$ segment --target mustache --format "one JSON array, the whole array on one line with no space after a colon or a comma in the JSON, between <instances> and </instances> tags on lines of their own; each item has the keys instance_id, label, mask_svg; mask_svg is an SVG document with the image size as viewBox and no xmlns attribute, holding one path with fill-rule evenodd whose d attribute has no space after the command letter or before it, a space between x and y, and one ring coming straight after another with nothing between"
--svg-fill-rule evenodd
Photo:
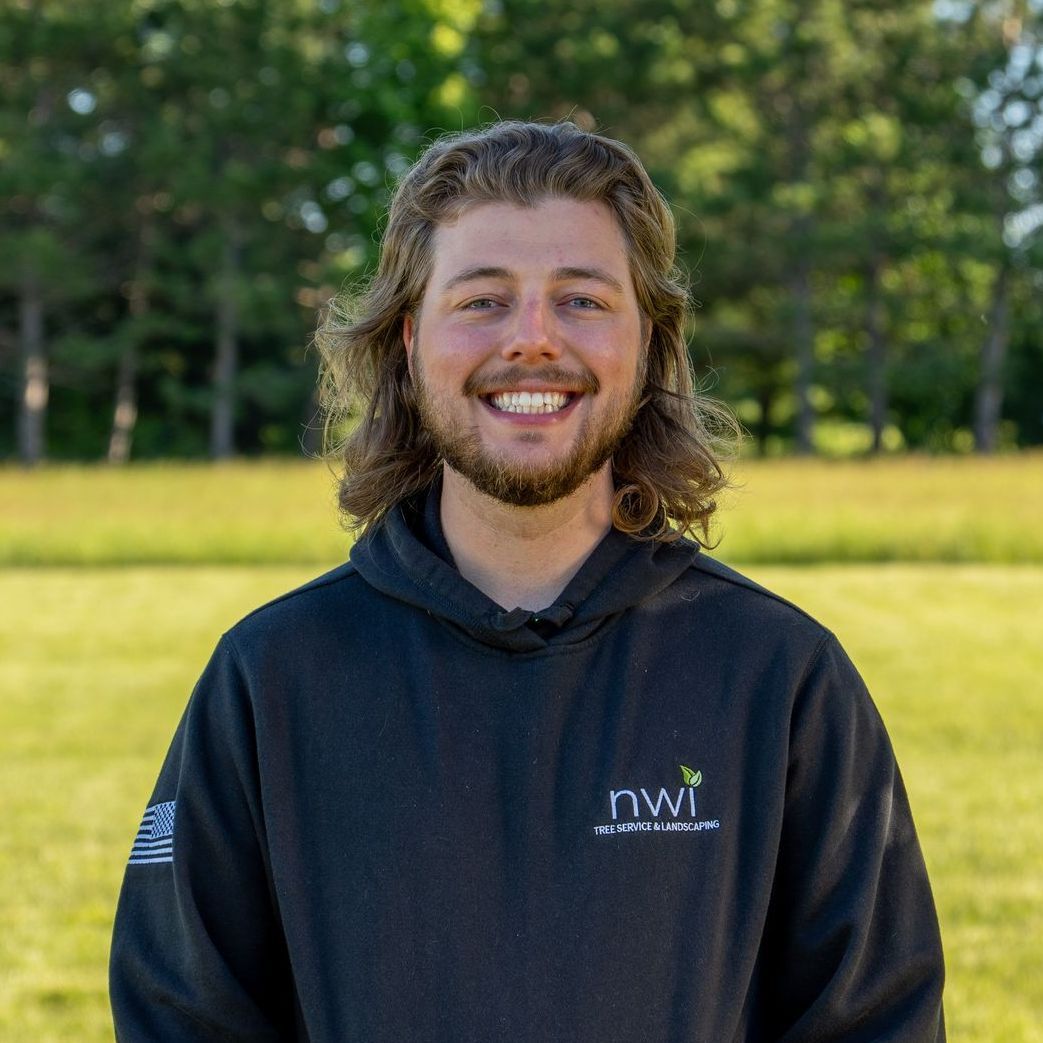
<instances>
[{"instance_id":1,"label":"mustache","mask_svg":"<svg viewBox=\"0 0 1043 1043\"><path fill-rule=\"evenodd\" d=\"M462 388L466 396L479 397L529 381L533 381L566 388L570 390L587 394L596 394L600 388L600 383L595 375L588 371L573 371L557 365L549 364L541 367L523 366L510 366L491 372L467 377Z\"/></svg>"}]
</instances>

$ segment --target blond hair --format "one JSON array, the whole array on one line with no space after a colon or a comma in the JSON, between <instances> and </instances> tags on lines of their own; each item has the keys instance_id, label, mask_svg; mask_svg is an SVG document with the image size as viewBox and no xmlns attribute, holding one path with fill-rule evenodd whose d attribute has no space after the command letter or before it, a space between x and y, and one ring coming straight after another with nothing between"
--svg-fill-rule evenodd
<instances>
[{"instance_id":1,"label":"blond hair","mask_svg":"<svg viewBox=\"0 0 1043 1043\"><path fill-rule=\"evenodd\" d=\"M687 284L675 261L676 233L670 208L631 149L622 143L563 122L551 124L502 121L478 131L444 136L431 145L398 184L391 202L377 270L362 291L333 299L317 332L328 451L340 464L339 506L355 528L365 530L379 523L398 503L431 485L443 463L419 417L402 338L402 320L418 310L432 268L432 244L435 228L478 202L503 202L530 207L549 197L602 202L612 210L624 235L638 304L651 329L645 385L633 427L611 459L615 491L612 522L622 531L646 538L670 539L687 532L706 545L715 496L727 483L718 455L720 445L736 436L737 427L727 410L695 392L685 336L688 313ZM329 447L330 431L358 415L358 423L337 443Z\"/></svg>"}]
</instances>

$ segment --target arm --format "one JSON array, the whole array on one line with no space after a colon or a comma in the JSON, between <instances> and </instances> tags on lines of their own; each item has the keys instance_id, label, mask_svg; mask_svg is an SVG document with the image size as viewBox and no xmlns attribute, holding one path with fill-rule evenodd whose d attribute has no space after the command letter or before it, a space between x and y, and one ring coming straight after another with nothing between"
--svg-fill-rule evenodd
<instances>
[{"instance_id":1,"label":"arm","mask_svg":"<svg viewBox=\"0 0 1043 1043\"><path fill-rule=\"evenodd\" d=\"M794 703L784 825L769 922L770 984L779 1043L819 1041L929 1043L944 1040L942 1005L943 963L936 913L904 788L885 729L858 674L834 638L830 637L813 663Z\"/></svg>"},{"instance_id":2,"label":"arm","mask_svg":"<svg viewBox=\"0 0 1043 1043\"><path fill-rule=\"evenodd\" d=\"M231 641L226 635L219 644L198 683L172 743L149 806L160 806L161 821L148 814L126 871L116 917L110 964L110 991L117 1038L127 1041L275 1040L293 1038L294 1004L288 961L269 876L250 703ZM173 812L172 838L168 835L169 812Z\"/></svg>"}]
</instances>

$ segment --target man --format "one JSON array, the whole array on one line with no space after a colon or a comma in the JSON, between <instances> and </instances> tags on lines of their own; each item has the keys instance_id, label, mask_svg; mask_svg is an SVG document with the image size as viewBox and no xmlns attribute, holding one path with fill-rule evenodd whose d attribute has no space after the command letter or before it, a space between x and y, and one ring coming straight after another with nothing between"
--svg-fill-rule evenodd
<instances>
[{"instance_id":1,"label":"man","mask_svg":"<svg viewBox=\"0 0 1043 1043\"><path fill-rule=\"evenodd\" d=\"M193 695L135 841L118 912L112 956L112 1001L120 1040L497 1041L940 1041L942 962L935 912L903 788L884 729L859 678L832 635L797 609L707 557L700 548L722 479L703 421L709 407L693 398L684 339L685 293L675 269L671 213L628 148L572 126L505 123L438 141L405 177L392 202L378 271L353 314L342 308L320 334L332 420L361 400L362 418L345 443L341 504L363 530L347 564L256 611L223 636Z\"/></svg>"}]
</instances>

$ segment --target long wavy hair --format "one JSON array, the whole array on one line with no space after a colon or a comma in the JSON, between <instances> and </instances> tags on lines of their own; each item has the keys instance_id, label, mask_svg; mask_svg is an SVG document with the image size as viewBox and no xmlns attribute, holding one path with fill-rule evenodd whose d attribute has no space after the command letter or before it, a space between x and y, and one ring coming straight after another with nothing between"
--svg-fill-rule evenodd
<instances>
[{"instance_id":1,"label":"long wavy hair","mask_svg":"<svg viewBox=\"0 0 1043 1043\"><path fill-rule=\"evenodd\" d=\"M403 318L418 311L432 267L432 243L436 226L455 219L465 208L484 202L502 202L531 207L550 196L609 205L623 231L639 307L651 326L646 382L633 427L612 458L614 486L613 523L620 530L642 538L673 539L686 532L706 546L717 493L728 484L718 457L723 446L733 443L739 429L728 410L695 391L685 336L689 300L686 280L676 264L676 232L671 210L630 147L567 122L546 124L502 120L478 131L443 136L428 148L398 184L391 201L378 266L368 283L331 300L314 338L321 357L321 400L325 418L325 444L339 471L339 506L353 528L364 531L374 527L400 502L431 485L443 464L419 416L402 337ZM349 432L336 440L330 436L337 430Z\"/></svg>"}]
</instances>

